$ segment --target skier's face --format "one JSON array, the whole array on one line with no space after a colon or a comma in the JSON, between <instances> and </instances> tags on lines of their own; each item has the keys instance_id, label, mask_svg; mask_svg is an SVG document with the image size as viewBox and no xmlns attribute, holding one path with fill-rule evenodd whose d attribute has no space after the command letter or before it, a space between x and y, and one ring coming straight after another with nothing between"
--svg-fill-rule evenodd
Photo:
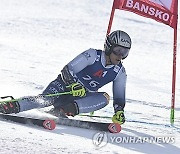
<instances>
[{"instance_id":1,"label":"skier's face","mask_svg":"<svg viewBox=\"0 0 180 154\"><path fill-rule=\"evenodd\" d=\"M122 56L120 55L116 55L113 53L111 53L109 58L110 58L112 64L115 65L119 64L121 62L122 58Z\"/></svg>"},{"instance_id":2,"label":"skier's face","mask_svg":"<svg viewBox=\"0 0 180 154\"><path fill-rule=\"evenodd\" d=\"M129 51L129 49L119 46L117 46L112 49L112 53L110 55L110 59L112 64L116 65L119 64L122 59L123 58L127 56Z\"/></svg>"},{"instance_id":3,"label":"skier's face","mask_svg":"<svg viewBox=\"0 0 180 154\"><path fill-rule=\"evenodd\" d=\"M112 51L115 55L120 56L121 54L122 58L123 58L127 57L130 49L128 48L127 48L120 46L115 46L112 50Z\"/></svg>"}]
</instances>

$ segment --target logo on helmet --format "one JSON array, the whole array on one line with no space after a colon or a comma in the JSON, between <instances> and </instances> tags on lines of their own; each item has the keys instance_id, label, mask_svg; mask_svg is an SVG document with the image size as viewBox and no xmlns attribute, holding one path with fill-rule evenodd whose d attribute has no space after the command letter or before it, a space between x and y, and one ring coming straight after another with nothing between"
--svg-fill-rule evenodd
<instances>
[{"instance_id":1,"label":"logo on helmet","mask_svg":"<svg viewBox=\"0 0 180 154\"><path fill-rule=\"evenodd\" d=\"M122 45L123 46L129 48L131 47L131 42L130 42L126 39L121 38L123 39L121 39Z\"/></svg>"}]
</instances>

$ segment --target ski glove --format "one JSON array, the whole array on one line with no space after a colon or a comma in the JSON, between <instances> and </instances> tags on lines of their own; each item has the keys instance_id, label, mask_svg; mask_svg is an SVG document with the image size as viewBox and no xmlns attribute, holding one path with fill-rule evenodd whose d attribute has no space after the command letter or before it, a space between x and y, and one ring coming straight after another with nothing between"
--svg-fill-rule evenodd
<instances>
[{"instance_id":1,"label":"ski glove","mask_svg":"<svg viewBox=\"0 0 180 154\"><path fill-rule=\"evenodd\" d=\"M73 96L77 96L82 97L86 95L86 91L85 88L79 83L77 82L72 84L66 87L69 88L70 88L71 93Z\"/></svg>"},{"instance_id":2,"label":"ski glove","mask_svg":"<svg viewBox=\"0 0 180 154\"><path fill-rule=\"evenodd\" d=\"M117 123L121 125L122 124L126 121L125 120L124 112L122 109L121 111L117 111L113 116L112 119L113 123Z\"/></svg>"}]
</instances>

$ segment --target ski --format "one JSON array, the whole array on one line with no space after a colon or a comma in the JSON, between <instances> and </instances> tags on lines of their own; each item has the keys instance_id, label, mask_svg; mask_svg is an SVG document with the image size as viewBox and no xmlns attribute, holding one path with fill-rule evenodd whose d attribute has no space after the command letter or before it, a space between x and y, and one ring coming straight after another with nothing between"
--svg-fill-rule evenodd
<instances>
[{"instance_id":1,"label":"ski","mask_svg":"<svg viewBox=\"0 0 180 154\"><path fill-rule=\"evenodd\" d=\"M31 118L16 116L13 115L0 113L0 118L24 124L32 124L37 125L46 129L52 130L55 129L55 122L58 124L68 126L78 127L80 128L91 129L96 130L109 132L114 133L118 133L121 131L121 127L119 124L115 123L108 123L89 121L85 121L73 119L70 119L61 117L60 116L58 120L40 119ZM0 105L1 104L9 102L13 102L12 103L20 100L29 99L42 99L46 97L51 97L63 94L64 93L60 93L58 94L46 95L32 96L24 97L19 99L15 99L11 96L0 97L2 99L11 98L10 100L6 100L0 101Z\"/></svg>"},{"instance_id":2,"label":"ski","mask_svg":"<svg viewBox=\"0 0 180 154\"><path fill-rule=\"evenodd\" d=\"M87 121L72 119L67 118L63 118L59 117L57 121L56 119L56 123L60 125L71 126L75 127L88 129L102 131L113 133L119 133L121 130L121 126L119 124L115 123L107 123L101 122Z\"/></svg>"},{"instance_id":3,"label":"ski","mask_svg":"<svg viewBox=\"0 0 180 154\"><path fill-rule=\"evenodd\" d=\"M8 120L14 122L20 123L23 124L36 125L42 127L46 129L51 130L55 129L56 125L55 121L54 120L46 119L40 119L30 118L17 116L6 114L0 114L0 118L3 119Z\"/></svg>"}]
</instances>

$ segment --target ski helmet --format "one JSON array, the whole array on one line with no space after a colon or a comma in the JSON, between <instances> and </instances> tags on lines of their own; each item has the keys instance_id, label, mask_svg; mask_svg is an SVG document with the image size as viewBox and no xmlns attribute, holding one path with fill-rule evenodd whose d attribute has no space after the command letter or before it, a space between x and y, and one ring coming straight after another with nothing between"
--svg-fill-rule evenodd
<instances>
[{"instance_id":1,"label":"ski helmet","mask_svg":"<svg viewBox=\"0 0 180 154\"><path fill-rule=\"evenodd\" d=\"M131 47L131 39L129 35L126 32L118 30L111 33L112 34L107 35L104 45L105 54L108 56L113 52L113 48L117 46L120 46L129 50L128 51L129 53L129 51ZM124 59L128 56L128 52L127 54L125 57L121 58Z\"/></svg>"}]
</instances>

